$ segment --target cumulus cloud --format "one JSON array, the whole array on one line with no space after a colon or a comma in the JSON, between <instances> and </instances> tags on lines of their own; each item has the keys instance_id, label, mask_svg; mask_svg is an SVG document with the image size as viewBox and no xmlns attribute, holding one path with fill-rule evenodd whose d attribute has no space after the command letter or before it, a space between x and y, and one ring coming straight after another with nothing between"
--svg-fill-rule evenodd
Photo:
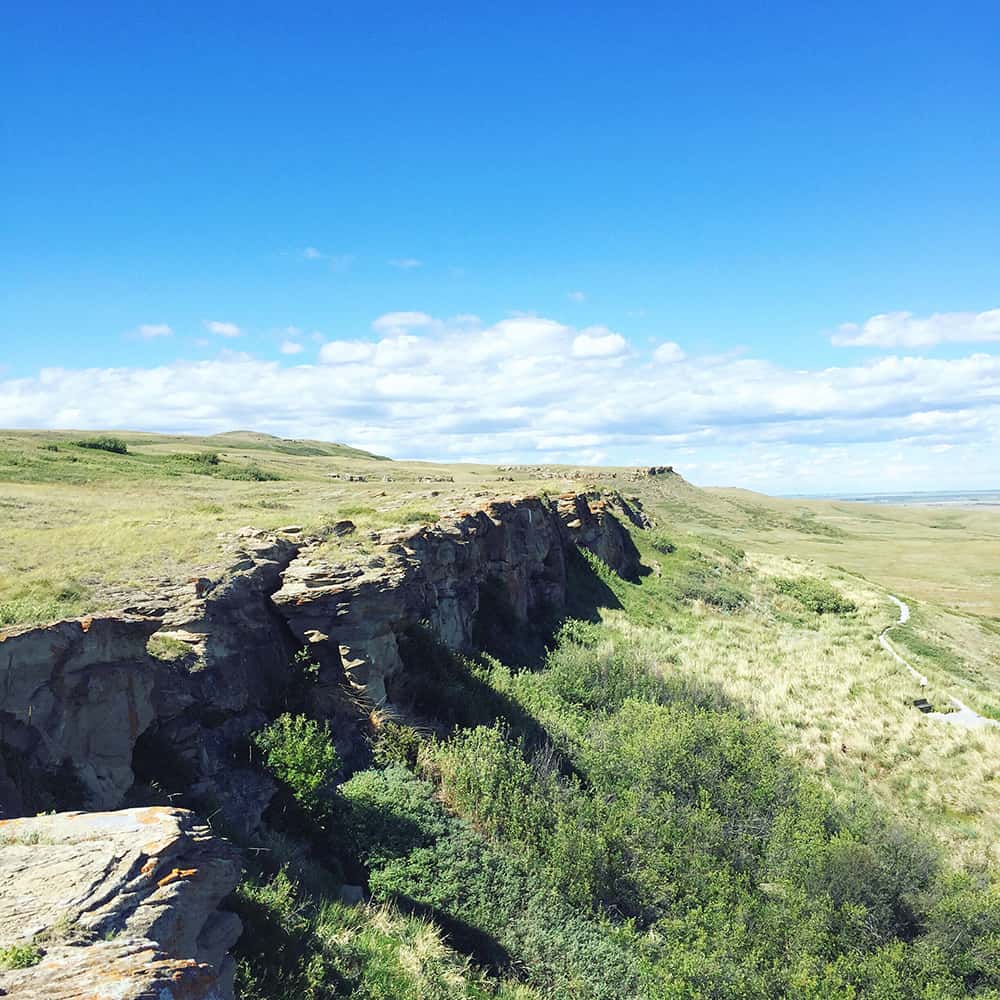
<instances>
[{"instance_id":1,"label":"cumulus cloud","mask_svg":"<svg viewBox=\"0 0 1000 1000\"><path fill-rule=\"evenodd\" d=\"M137 327L134 334L143 339L152 339L169 336L173 335L173 330L168 324L162 323L155 323L151 324L142 324Z\"/></svg>"},{"instance_id":2,"label":"cumulus cloud","mask_svg":"<svg viewBox=\"0 0 1000 1000\"><path fill-rule=\"evenodd\" d=\"M622 354L628 348L624 337L609 330L605 327L594 326L584 329L572 341L572 353L575 358L604 358Z\"/></svg>"},{"instance_id":3,"label":"cumulus cloud","mask_svg":"<svg viewBox=\"0 0 1000 1000\"><path fill-rule=\"evenodd\" d=\"M967 343L1000 342L1000 308L978 313L964 312L936 313L922 318L906 311L874 315L861 325L850 323L842 324L831 338L833 345L887 348L923 348L945 343Z\"/></svg>"},{"instance_id":4,"label":"cumulus cloud","mask_svg":"<svg viewBox=\"0 0 1000 1000\"><path fill-rule=\"evenodd\" d=\"M280 352L284 355L295 355L300 353L304 350L304 346L299 342L291 340L284 340L280 346Z\"/></svg>"},{"instance_id":5,"label":"cumulus cloud","mask_svg":"<svg viewBox=\"0 0 1000 1000\"><path fill-rule=\"evenodd\" d=\"M374 349L372 344L357 341L343 340L333 340L325 343L320 347L319 358L323 364L332 365L339 365L352 364L368 360L372 356Z\"/></svg>"},{"instance_id":6,"label":"cumulus cloud","mask_svg":"<svg viewBox=\"0 0 1000 1000\"><path fill-rule=\"evenodd\" d=\"M216 335L229 338L234 338L240 336L243 332L239 326L231 322L204 320L203 324L206 330Z\"/></svg>"},{"instance_id":7,"label":"cumulus cloud","mask_svg":"<svg viewBox=\"0 0 1000 1000\"><path fill-rule=\"evenodd\" d=\"M210 433L241 425L288 436L342 440L402 458L556 461L580 464L597 453L618 464L674 463L698 482L737 483L773 489L792 484L813 489L870 485L889 467L889 452L903 456L891 463L898 482L939 486L950 481L946 470L959 470L965 488L981 480L985 489L1000 481L1000 355L979 352L952 359L888 355L860 364L793 370L759 357L686 355L672 342L661 343L652 356L629 349L624 337L605 327L575 328L550 318L518 314L490 324L470 315L441 320L423 312L395 312L378 317L366 337L347 337L322 343L317 363L266 361L235 352L206 361L181 361L153 368L77 369L47 368L28 378L0 379L0 426L136 428Z\"/></svg>"},{"instance_id":8,"label":"cumulus cloud","mask_svg":"<svg viewBox=\"0 0 1000 1000\"><path fill-rule=\"evenodd\" d=\"M664 364L676 363L684 360L686 355L682 348L677 343L670 341L666 341L658 346L653 353L654 360L659 363Z\"/></svg>"}]
</instances>

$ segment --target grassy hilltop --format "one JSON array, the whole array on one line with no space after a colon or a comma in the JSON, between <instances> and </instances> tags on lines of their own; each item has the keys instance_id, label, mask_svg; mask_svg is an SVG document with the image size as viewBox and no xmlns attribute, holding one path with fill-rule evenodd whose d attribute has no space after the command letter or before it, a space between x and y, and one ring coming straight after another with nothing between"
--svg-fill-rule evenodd
<instances>
[{"instance_id":1,"label":"grassy hilltop","mask_svg":"<svg viewBox=\"0 0 1000 1000\"><path fill-rule=\"evenodd\" d=\"M261 739L274 774L287 790L291 818L241 890L240 981L244 996L471 997L913 997L1000 996L1000 903L996 883L1000 837L1000 730L966 730L924 717L911 704L923 694L941 711L956 696L984 715L1000 718L1000 514L893 508L823 501L778 500L739 490L700 490L674 474L635 478L633 470L397 463L347 447L243 433L202 438L130 434L0 432L0 628L119 605L130 590L224 566L227 535L246 525L320 536L347 517L361 530L323 543L327 557L345 562L364 555L367 529L422 522L502 496L604 487L639 497L656 526L632 533L650 572L638 583L626 583L594 561L580 577L580 606L554 637L543 665L502 663L486 654L463 661L428 646L418 660L432 689L420 728L377 719L373 765L324 798L314 793L334 763L320 728L299 727L296 746L316 747L283 770L280 730ZM909 601L913 619L892 633L899 648L930 680L924 692L878 645L878 633L898 617L889 592ZM332 886L362 873L378 905L353 911L331 901Z\"/></svg>"}]
</instances>

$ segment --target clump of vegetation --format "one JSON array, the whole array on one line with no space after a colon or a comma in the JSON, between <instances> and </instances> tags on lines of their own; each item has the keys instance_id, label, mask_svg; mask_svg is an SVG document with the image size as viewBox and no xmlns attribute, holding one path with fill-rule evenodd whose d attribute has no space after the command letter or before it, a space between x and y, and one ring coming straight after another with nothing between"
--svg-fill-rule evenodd
<instances>
[{"instance_id":1,"label":"clump of vegetation","mask_svg":"<svg viewBox=\"0 0 1000 1000\"><path fill-rule=\"evenodd\" d=\"M80 614L87 610L90 594L87 587L75 580L70 580L58 583L42 577L16 590L0 604L0 627L51 621Z\"/></svg>"},{"instance_id":2,"label":"clump of vegetation","mask_svg":"<svg viewBox=\"0 0 1000 1000\"><path fill-rule=\"evenodd\" d=\"M190 644L175 637L154 633L147 642L147 651L155 658L167 662L177 662L185 660L194 655Z\"/></svg>"},{"instance_id":3,"label":"clump of vegetation","mask_svg":"<svg viewBox=\"0 0 1000 1000\"><path fill-rule=\"evenodd\" d=\"M793 598L808 610L818 614L846 614L855 612L857 608L856 604L827 582L814 577L798 577L796 578L775 578L775 586L779 592Z\"/></svg>"},{"instance_id":4,"label":"clump of vegetation","mask_svg":"<svg viewBox=\"0 0 1000 1000\"><path fill-rule=\"evenodd\" d=\"M269 878L265 874L247 880L238 888L234 905L246 928L235 948L237 994L245 1000L330 1000L334 997L352 997L364 1000L533 1000L538 995L518 983L492 980L447 945L440 930L426 919L400 914L393 906L348 906L305 889L283 870Z\"/></svg>"},{"instance_id":5,"label":"clump of vegetation","mask_svg":"<svg viewBox=\"0 0 1000 1000\"><path fill-rule=\"evenodd\" d=\"M9 970L30 968L38 964L42 958L42 951L32 943L10 945L5 948L0 948L0 970Z\"/></svg>"},{"instance_id":6,"label":"clump of vegetation","mask_svg":"<svg viewBox=\"0 0 1000 1000\"><path fill-rule=\"evenodd\" d=\"M123 455L128 454L128 448L127 444L123 439L112 436L101 436L96 438L82 439L72 442L77 446L83 448L103 451L115 454Z\"/></svg>"},{"instance_id":7,"label":"clump of vegetation","mask_svg":"<svg viewBox=\"0 0 1000 1000\"><path fill-rule=\"evenodd\" d=\"M676 551L677 546L663 531L653 531L648 534L647 538L649 543L654 550L662 554L670 554Z\"/></svg>"},{"instance_id":8,"label":"clump of vegetation","mask_svg":"<svg viewBox=\"0 0 1000 1000\"><path fill-rule=\"evenodd\" d=\"M333 743L327 723L320 723L303 715L285 713L254 736L254 743L262 751L266 767L307 814L318 820L329 812L329 796L335 774L341 768L341 762Z\"/></svg>"},{"instance_id":9,"label":"clump of vegetation","mask_svg":"<svg viewBox=\"0 0 1000 1000\"><path fill-rule=\"evenodd\" d=\"M391 721L383 724L378 731L372 745L372 756L376 764L383 767L401 764L411 769L416 768L419 752L423 741L417 730L410 726Z\"/></svg>"},{"instance_id":10,"label":"clump of vegetation","mask_svg":"<svg viewBox=\"0 0 1000 1000\"><path fill-rule=\"evenodd\" d=\"M217 471L221 462L220 456L218 452L209 451L182 455L178 457L191 466L193 471L198 473L211 475Z\"/></svg>"},{"instance_id":11,"label":"clump of vegetation","mask_svg":"<svg viewBox=\"0 0 1000 1000\"><path fill-rule=\"evenodd\" d=\"M282 478L279 474L263 468L256 463L249 463L243 466L225 469L220 474L221 478L237 481L250 481L255 482L278 481Z\"/></svg>"},{"instance_id":12,"label":"clump of vegetation","mask_svg":"<svg viewBox=\"0 0 1000 1000\"><path fill-rule=\"evenodd\" d=\"M315 684L319 680L320 664L313 659L312 652L304 646L295 652L292 663L295 674L304 682L309 685Z\"/></svg>"},{"instance_id":13,"label":"clump of vegetation","mask_svg":"<svg viewBox=\"0 0 1000 1000\"><path fill-rule=\"evenodd\" d=\"M412 507L405 507L393 512L394 518L399 524L432 524L438 520L438 516L435 512L424 509Z\"/></svg>"}]
</instances>

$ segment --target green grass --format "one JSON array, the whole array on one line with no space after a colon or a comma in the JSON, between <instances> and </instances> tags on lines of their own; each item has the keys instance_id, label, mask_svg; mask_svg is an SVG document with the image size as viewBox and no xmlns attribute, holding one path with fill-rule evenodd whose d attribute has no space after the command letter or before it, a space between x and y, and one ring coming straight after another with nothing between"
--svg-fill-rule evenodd
<instances>
[{"instance_id":1,"label":"green grass","mask_svg":"<svg viewBox=\"0 0 1000 1000\"><path fill-rule=\"evenodd\" d=\"M441 930L428 920L403 915L390 905L348 906L303 887L282 870L273 877L248 878L237 890L236 907L246 930L237 945L237 995L246 1000L318 1000L335 996L371 1000L532 1000L538 995L515 982L493 981L445 943Z\"/></svg>"}]
</instances>

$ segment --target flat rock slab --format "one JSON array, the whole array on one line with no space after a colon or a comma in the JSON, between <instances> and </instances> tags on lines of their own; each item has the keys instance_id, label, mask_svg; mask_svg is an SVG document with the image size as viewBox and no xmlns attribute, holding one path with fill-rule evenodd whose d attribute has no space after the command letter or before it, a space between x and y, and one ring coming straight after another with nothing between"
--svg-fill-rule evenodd
<instances>
[{"instance_id":1,"label":"flat rock slab","mask_svg":"<svg viewBox=\"0 0 1000 1000\"><path fill-rule=\"evenodd\" d=\"M227 954L242 930L236 915L218 910L219 902L233 890L240 874L239 852L204 826L195 814L185 810L153 807L96 813L66 813L0 822L0 949L16 944L36 946L42 959L30 968L0 972L0 995L32 1000L229 1000L233 997L233 959Z\"/></svg>"}]
</instances>

